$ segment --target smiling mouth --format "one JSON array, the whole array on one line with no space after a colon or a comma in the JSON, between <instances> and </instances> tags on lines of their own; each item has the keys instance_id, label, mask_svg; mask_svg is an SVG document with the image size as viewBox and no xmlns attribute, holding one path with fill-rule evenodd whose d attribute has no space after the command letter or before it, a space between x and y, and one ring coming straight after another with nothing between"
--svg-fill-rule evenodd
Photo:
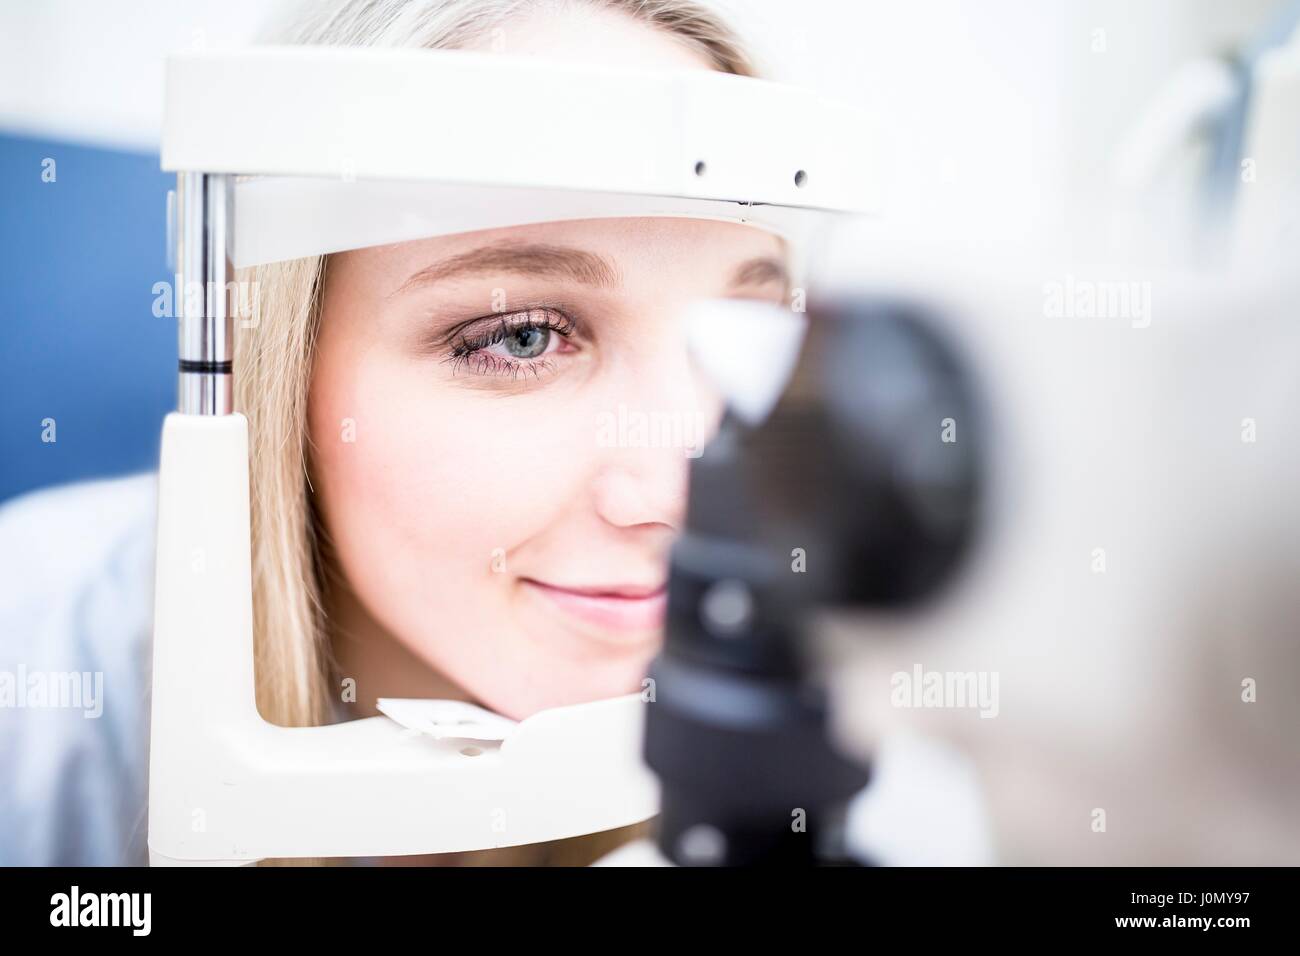
<instances>
[{"instance_id":1,"label":"smiling mouth","mask_svg":"<svg viewBox=\"0 0 1300 956\"><path fill-rule=\"evenodd\" d=\"M614 586L599 588L579 588L563 587L527 578L521 578L521 583L570 617L606 631L639 634L662 627L667 605L667 587L662 584L655 588L631 586Z\"/></svg>"}]
</instances>

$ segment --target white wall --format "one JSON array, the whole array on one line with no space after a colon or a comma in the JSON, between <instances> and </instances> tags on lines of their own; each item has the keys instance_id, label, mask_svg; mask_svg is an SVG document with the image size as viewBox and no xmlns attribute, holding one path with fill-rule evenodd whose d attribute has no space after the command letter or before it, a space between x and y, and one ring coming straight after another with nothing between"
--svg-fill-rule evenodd
<instances>
[{"instance_id":1,"label":"white wall","mask_svg":"<svg viewBox=\"0 0 1300 956\"><path fill-rule=\"evenodd\" d=\"M149 151L157 148L162 112L163 58L166 52L205 44L216 46L248 42L273 4L263 0L43 0L39 2L8 0L0 11L0 130Z\"/></svg>"}]
</instances>

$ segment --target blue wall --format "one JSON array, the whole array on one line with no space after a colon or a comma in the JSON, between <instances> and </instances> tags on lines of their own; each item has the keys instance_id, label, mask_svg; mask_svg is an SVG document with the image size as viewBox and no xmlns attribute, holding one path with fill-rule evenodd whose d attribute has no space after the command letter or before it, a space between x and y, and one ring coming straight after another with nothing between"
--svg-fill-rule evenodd
<instances>
[{"instance_id":1,"label":"blue wall","mask_svg":"<svg viewBox=\"0 0 1300 956\"><path fill-rule=\"evenodd\" d=\"M128 153L0 135L0 500L45 485L157 467L161 419L175 404L176 320L153 316L154 282L167 281L165 203L175 175L161 173L157 155ZM56 442L42 442L42 419L56 420ZM42 162L54 158L56 181L42 182Z\"/></svg>"}]
</instances>

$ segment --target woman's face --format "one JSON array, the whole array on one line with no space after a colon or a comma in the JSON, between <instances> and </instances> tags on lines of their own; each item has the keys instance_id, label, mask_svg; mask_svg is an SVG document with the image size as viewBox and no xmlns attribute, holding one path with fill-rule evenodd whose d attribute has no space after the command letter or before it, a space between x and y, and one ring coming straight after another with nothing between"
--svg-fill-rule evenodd
<instances>
[{"instance_id":1,"label":"woman's face","mask_svg":"<svg viewBox=\"0 0 1300 956\"><path fill-rule=\"evenodd\" d=\"M688 360L679 316L686 303L703 297L746 297L782 302L788 293L781 240L746 225L681 219L639 218L546 223L377 247L334 256L328 264L309 406L314 490L338 572L365 613L431 667L487 706L518 719L542 708L635 691L661 639L667 549L683 518L688 462L715 425L721 408Z\"/></svg>"},{"instance_id":2,"label":"woman's face","mask_svg":"<svg viewBox=\"0 0 1300 956\"><path fill-rule=\"evenodd\" d=\"M308 413L316 503L352 616L398 640L414 657L490 708L519 719L542 708L634 692L661 640L667 549L684 516L687 464L714 426L720 409L688 363L677 318L684 305L700 297L786 298L783 247L779 239L742 224L640 217L530 225L366 249L333 256L328 265ZM712 68L707 58L666 33L609 10L572 6L535 12L484 38L482 50L654 68Z\"/></svg>"}]
</instances>

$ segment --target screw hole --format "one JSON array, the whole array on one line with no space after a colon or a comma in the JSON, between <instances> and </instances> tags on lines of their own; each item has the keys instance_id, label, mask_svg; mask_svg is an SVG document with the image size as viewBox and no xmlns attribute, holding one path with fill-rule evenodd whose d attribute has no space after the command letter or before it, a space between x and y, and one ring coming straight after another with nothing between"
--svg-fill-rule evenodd
<instances>
[{"instance_id":1,"label":"screw hole","mask_svg":"<svg viewBox=\"0 0 1300 956\"><path fill-rule=\"evenodd\" d=\"M794 176L794 182L797 187L801 188L806 184L807 178L807 173L803 170L798 170Z\"/></svg>"},{"instance_id":2,"label":"screw hole","mask_svg":"<svg viewBox=\"0 0 1300 956\"><path fill-rule=\"evenodd\" d=\"M697 176L703 176L705 173L707 168L705 163L702 159L701 161L697 161L694 167L694 171Z\"/></svg>"},{"instance_id":3,"label":"screw hole","mask_svg":"<svg viewBox=\"0 0 1300 956\"><path fill-rule=\"evenodd\" d=\"M474 757L479 755L483 752L480 748L473 746L468 746L460 750L460 754L470 757Z\"/></svg>"}]
</instances>

